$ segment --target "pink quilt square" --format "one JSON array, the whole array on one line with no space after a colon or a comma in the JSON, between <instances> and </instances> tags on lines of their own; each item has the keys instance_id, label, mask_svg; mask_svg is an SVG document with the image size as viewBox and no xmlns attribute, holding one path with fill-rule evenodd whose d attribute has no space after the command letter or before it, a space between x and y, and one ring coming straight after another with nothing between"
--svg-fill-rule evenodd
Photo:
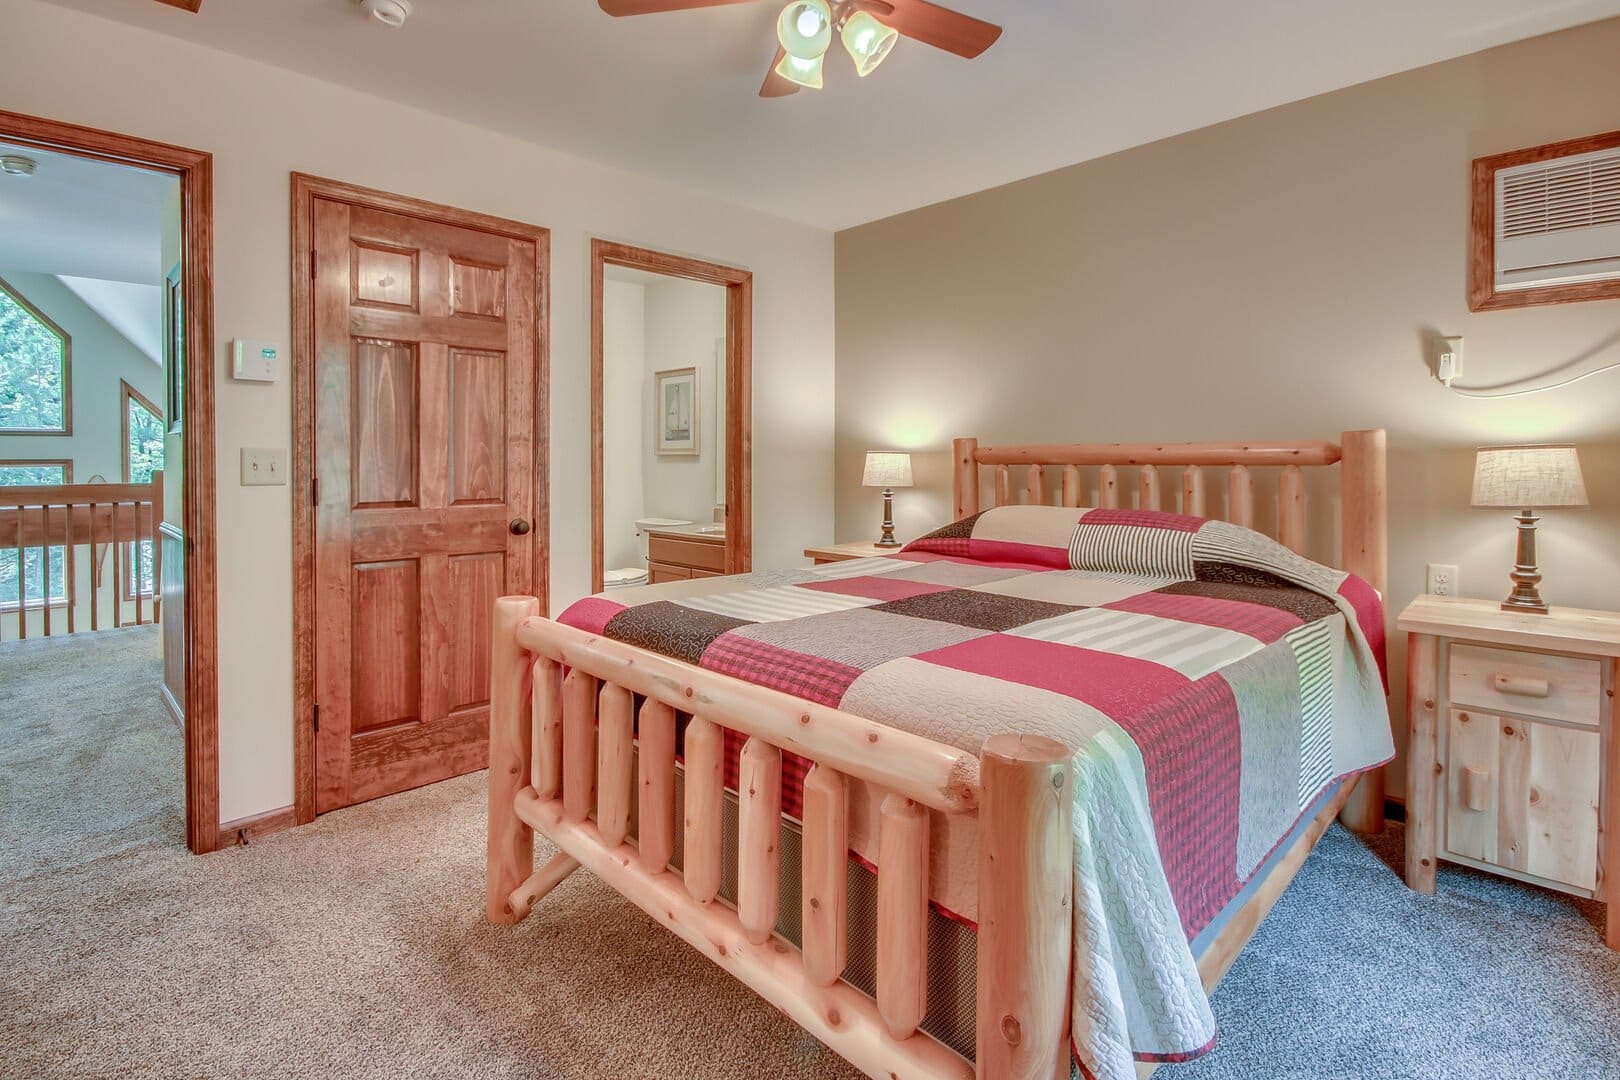
<instances>
[{"instance_id":1,"label":"pink quilt square","mask_svg":"<svg viewBox=\"0 0 1620 1080\"><path fill-rule=\"evenodd\" d=\"M1093 526L1116 525L1163 529L1186 532L1197 532L1205 523L1207 519L1193 516L1166 512L1122 509L1092 509L1080 519L1082 524Z\"/></svg>"},{"instance_id":2,"label":"pink quilt square","mask_svg":"<svg viewBox=\"0 0 1620 1080\"><path fill-rule=\"evenodd\" d=\"M1138 714L1160 700L1188 686L1191 681L1177 671L1149 661L1025 637L997 633L916 655L916 659L955 669L1055 692L1084 702L1116 720Z\"/></svg>"},{"instance_id":3,"label":"pink quilt square","mask_svg":"<svg viewBox=\"0 0 1620 1080\"><path fill-rule=\"evenodd\" d=\"M603 633L608 623L613 617L627 609L625 605L599 597L587 597L570 606L558 620L578 629L597 634Z\"/></svg>"}]
</instances>

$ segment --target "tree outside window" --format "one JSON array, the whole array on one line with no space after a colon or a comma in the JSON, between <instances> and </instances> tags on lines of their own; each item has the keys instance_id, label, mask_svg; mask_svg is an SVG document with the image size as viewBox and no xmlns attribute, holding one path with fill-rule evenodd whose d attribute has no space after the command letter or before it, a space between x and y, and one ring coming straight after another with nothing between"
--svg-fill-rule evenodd
<instances>
[{"instance_id":1,"label":"tree outside window","mask_svg":"<svg viewBox=\"0 0 1620 1080\"><path fill-rule=\"evenodd\" d=\"M33 607L46 601L48 577L50 602L65 603L65 549L59 546L45 549L25 548L19 573L18 553L13 547L0 551L0 608L15 609L19 601L19 583L24 586L22 600ZM0 487L54 485L69 483L71 466L64 461L0 462Z\"/></svg>"},{"instance_id":2,"label":"tree outside window","mask_svg":"<svg viewBox=\"0 0 1620 1080\"><path fill-rule=\"evenodd\" d=\"M68 335L13 290L7 283L0 279L0 431L9 434L67 434L70 430L70 371L71 343Z\"/></svg>"},{"instance_id":3,"label":"tree outside window","mask_svg":"<svg viewBox=\"0 0 1620 1080\"><path fill-rule=\"evenodd\" d=\"M150 483L154 473L164 468L164 423L160 412L150 401L124 381L122 385L124 447L124 479L130 483ZM125 560L130 569L124 587L126 595L132 596L137 574L141 594L152 595L155 587L153 541L143 540L138 543L138 557Z\"/></svg>"}]
</instances>

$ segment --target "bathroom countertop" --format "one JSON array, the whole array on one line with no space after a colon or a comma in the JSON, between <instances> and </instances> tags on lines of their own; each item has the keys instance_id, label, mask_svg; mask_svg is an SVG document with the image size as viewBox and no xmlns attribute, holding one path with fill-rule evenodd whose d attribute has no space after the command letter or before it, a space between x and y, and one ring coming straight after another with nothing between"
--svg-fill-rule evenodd
<instances>
[{"instance_id":1,"label":"bathroom countertop","mask_svg":"<svg viewBox=\"0 0 1620 1080\"><path fill-rule=\"evenodd\" d=\"M723 544L726 538L723 524L696 522L691 524L682 526L654 527L647 530L648 536L657 536L688 541L707 542Z\"/></svg>"}]
</instances>

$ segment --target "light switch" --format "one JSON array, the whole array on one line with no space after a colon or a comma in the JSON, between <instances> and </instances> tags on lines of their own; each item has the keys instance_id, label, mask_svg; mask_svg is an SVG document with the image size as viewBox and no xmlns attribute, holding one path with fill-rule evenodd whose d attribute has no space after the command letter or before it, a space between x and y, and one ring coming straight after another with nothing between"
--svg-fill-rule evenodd
<instances>
[{"instance_id":1,"label":"light switch","mask_svg":"<svg viewBox=\"0 0 1620 1080\"><path fill-rule=\"evenodd\" d=\"M278 448L242 448L240 452L241 458L241 486L282 485L287 484L287 450Z\"/></svg>"}]
</instances>

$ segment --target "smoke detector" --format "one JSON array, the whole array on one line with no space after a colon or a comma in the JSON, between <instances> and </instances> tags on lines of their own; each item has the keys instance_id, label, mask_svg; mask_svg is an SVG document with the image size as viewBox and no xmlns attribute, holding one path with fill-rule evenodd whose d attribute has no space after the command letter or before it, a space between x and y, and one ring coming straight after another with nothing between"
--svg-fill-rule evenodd
<instances>
[{"instance_id":1,"label":"smoke detector","mask_svg":"<svg viewBox=\"0 0 1620 1080\"><path fill-rule=\"evenodd\" d=\"M397 28L403 25L413 11L410 0L358 0L363 11L382 24L391 28Z\"/></svg>"},{"instance_id":2,"label":"smoke detector","mask_svg":"<svg viewBox=\"0 0 1620 1080\"><path fill-rule=\"evenodd\" d=\"M0 155L0 172L10 175L25 177L31 177L37 172L38 164L36 160L22 155Z\"/></svg>"}]
</instances>

